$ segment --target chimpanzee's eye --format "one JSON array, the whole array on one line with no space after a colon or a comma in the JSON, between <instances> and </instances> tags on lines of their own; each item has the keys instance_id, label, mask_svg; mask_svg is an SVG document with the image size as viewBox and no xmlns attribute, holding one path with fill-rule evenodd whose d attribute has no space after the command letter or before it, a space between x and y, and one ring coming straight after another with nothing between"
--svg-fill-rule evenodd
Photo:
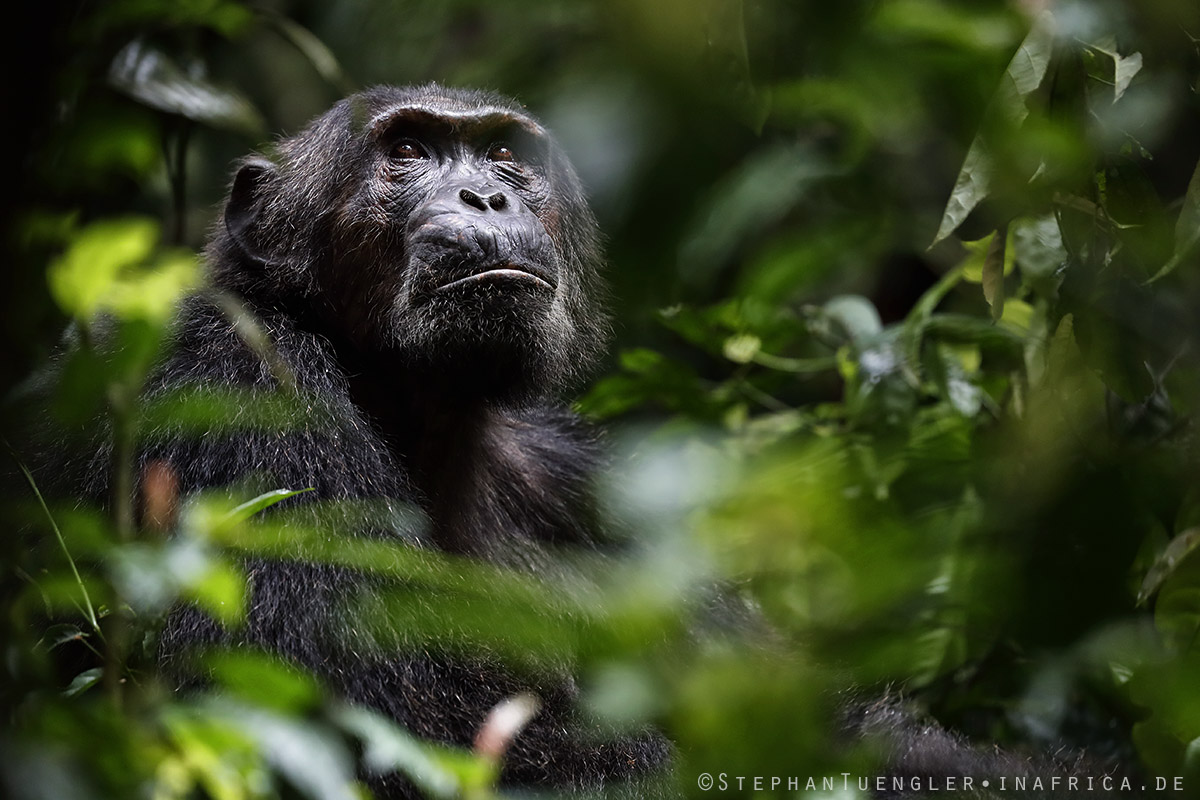
<instances>
[{"instance_id":1,"label":"chimpanzee's eye","mask_svg":"<svg viewBox=\"0 0 1200 800\"><path fill-rule=\"evenodd\" d=\"M394 144L390 154L393 159L402 160L408 160L423 159L428 157L427 153L420 143L412 139L402 139Z\"/></svg>"},{"instance_id":2,"label":"chimpanzee's eye","mask_svg":"<svg viewBox=\"0 0 1200 800\"><path fill-rule=\"evenodd\" d=\"M498 143L491 146L488 151L487 156L490 161L499 162L511 162L516 160L516 156L512 149L506 144L502 143Z\"/></svg>"}]
</instances>

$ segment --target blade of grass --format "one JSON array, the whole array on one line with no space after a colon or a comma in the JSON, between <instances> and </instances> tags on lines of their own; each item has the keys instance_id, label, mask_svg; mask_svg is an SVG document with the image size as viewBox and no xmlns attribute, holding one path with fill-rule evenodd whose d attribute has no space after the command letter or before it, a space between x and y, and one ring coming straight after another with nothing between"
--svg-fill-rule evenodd
<instances>
[{"instance_id":1,"label":"blade of grass","mask_svg":"<svg viewBox=\"0 0 1200 800\"><path fill-rule=\"evenodd\" d=\"M103 640L103 635L90 596L66 544L65 539L52 514L31 473L12 447L6 441L6 445L32 490L54 533L80 590L85 607L79 609L87 618L97 635Z\"/></svg>"}]
</instances>

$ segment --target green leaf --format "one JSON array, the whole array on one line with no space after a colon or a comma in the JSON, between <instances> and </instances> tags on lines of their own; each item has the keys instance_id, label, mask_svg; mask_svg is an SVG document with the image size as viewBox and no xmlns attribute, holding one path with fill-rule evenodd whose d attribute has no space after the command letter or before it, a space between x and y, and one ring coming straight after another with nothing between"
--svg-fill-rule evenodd
<instances>
[{"instance_id":1,"label":"green leaf","mask_svg":"<svg viewBox=\"0 0 1200 800\"><path fill-rule=\"evenodd\" d=\"M621 351L619 357L621 367L635 373L646 373L661 367L664 360L663 356L657 352L648 348L632 348Z\"/></svg>"},{"instance_id":2,"label":"green leaf","mask_svg":"<svg viewBox=\"0 0 1200 800\"><path fill-rule=\"evenodd\" d=\"M1074 327L1075 340L1084 359L1099 375L1105 386L1129 403L1141 403L1155 390L1154 380L1137 339L1112 316L1094 307L1079 307L1075 314Z\"/></svg>"},{"instance_id":3,"label":"green leaf","mask_svg":"<svg viewBox=\"0 0 1200 800\"><path fill-rule=\"evenodd\" d=\"M158 224L142 217L99 221L84 228L75 236L66 252L49 267L48 276L51 292L62 311L85 321L99 311L111 293L120 275L129 268L144 263L152 253L159 236Z\"/></svg>"},{"instance_id":4,"label":"green leaf","mask_svg":"<svg viewBox=\"0 0 1200 800\"><path fill-rule=\"evenodd\" d=\"M984 296L991 309L991 316L994 321L999 319L1003 312L1005 297L1004 281L1006 261L1011 264L1011 257L1006 259L1006 243L1008 234L1007 227L995 232L984 259L981 280Z\"/></svg>"},{"instance_id":5,"label":"green leaf","mask_svg":"<svg viewBox=\"0 0 1200 800\"><path fill-rule=\"evenodd\" d=\"M99 667L80 672L62 693L64 697L74 697L86 691L94 685L99 682L103 674L103 669Z\"/></svg>"},{"instance_id":6,"label":"green leaf","mask_svg":"<svg viewBox=\"0 0 1200 800\"><path fill-rule=\"evenodd\" d=\"M295 490L282 489L265 492L231 509L217 521L222 528L231 527L245 521L256 514L282 501L306 492L313 491L312 487L303 489Z\"/></svg>"},{"instance_id":7,"label":"green leaf","mask_svg":"<svg viewBox=\"0 0 1200 800\"><path fill-rule=\"evenodd\" d=\"M1115 37L1110 36L1100 41L1088 44L1088 48L1105 56L1112 61L1113 104L1119 101L1129 86L1133 79L1140 71L1143 65L1143 60L1140 52L1134 52L1127 56L1121 56L1117 50Z\"/></svg>"},{"instance_id":8,"label":"green leaf","mask_svg":"<svg viewBox=\"0 0 1200 800\"><path fill-rule=\"evenodd\" d=\"M1176 225L1175 234L1175 251L1177 256L1191 249L1200 238L1200 162L1198 162L1193 172Z\"/></svg>"},{"instance_id":9,"label":"green leaf","mask_svg":"<svg viewBox=\"0 0 1200 800\"><path fill-rule=\"evenodd\" d=\"M1174 572L1176 567L1192 552L1200 547L1200 528L1191 528L1180 533L1174 537L1146 574L1138 594L1137 601L1138 605L1142 605L1158 592L1162 585Z\"/></svg>"},{"instance_id":10,"label":"green leaf","mask_svg":"<svg viewBox=\"0 0 1200 800\"><path fill-rule=\"evenodd\" d=\"M1175 228L1175 247L1173 257L1146 283L1152 283L1172 273L1195 248L1200 241L1200 162L1198 162L1193 172Z\"/></svg>"},{"instance_id":11,"label":"green leaf","mask_svg":"<svg viewBox=\"0 0 1200 800\"><path fill-rule=\"evenodd\" d=\"M202 576L186 585L183 594L227 628L233 628L244 622L246 611L246 600L248 593L247 579L242 570L234 565L213 560Z\"/></svg>"},{"instance_id":12,"label":"green leaf","mask_svg":"<svg viewBox=\"0 0 1200 800\"><path fill-rule=\"evenodd\" d=\"M1011 297L1005 303L999 321L1006 324L1015 329L1024 333L1029 331L1033 321L1034 309L1029 303Z\"/></svg>"},{"instance_id":13,"label":"green leaf","mask_svg":"<svg viewBox=\"0 0 1200 800\"><path fill-rule=\"evenodd\" d=\"M204 663L212 672L212 677L228 690L254 704L284 712L299 713L316 706L321 700L321 688L312 676L271 654L245 649L215 650L204 655Z\"/></svg>"},{"instance_id":14,"label":"green leaf","mask_svg":"<svg viewBox=\"0 0 1200 800\"><path fill-rule=\"evenodd\" d=\"M184 434L212 436L249 430L278 432L293 431L319 424L328 418L328 410L320 399L308 393L285 390L263 390L230 386L185 384L153 395L145 400L140 409L140 428L144 437L151 439L166 430L173 436Z\"/></svg>"},{"instance_id":15,"label":"green leaf","mask_svg":"<svg viewBox=\"0 0 1200 800\"><path fill-rule=\"evenodd\" d=\"M1045 11L1034 23L1030 31L1009 64L1000 86L990 104L988 117L998 117L1011 125L1019 125L1029 113L1024 100L1041 84L1050 63L1054 45L1053 16ZM993 165L983 133L976 136L969 149L944 212L937 232L930 247L935 246L958 228L971 212L990 193Z\"/></svg>"},{"instance_id":16,"label":"green leaf","mask_svg":"<svg viewBox=\"0 0 1200 800\"><path fill-rule=\"evenodd\" d=\"M679 259L683 278L694 285L705 285L711 282L742 245L784 217L815 182L837 173L823 155L810 148L793 145L782 145L757 151L715 188L706 204L691 225L690 233L682 245Z\"/></svg>"},{"instance_id":17,"label":"green leaf","mask_svg":"<svg viewBox=\"0 0 1200 800\"><path fill-rule=\"evenodd\" d=\"M254 742L264 758L299 792L312 800L360 800L354 788L353 760L343 743L328 730L311 724L304 720L223 700L207 703L214 716L226 720L239 731Z\"/></svg>"},{"instance_id":18,"label":"green leaf","mask_svg":"<svg viewBox=\"0 0 1200 800\"><path fill-rule=\"evenodd\" d=\"M47 650L52 650L60 645L75 641L81 641L88 636L75 625L67 624L57 624L48 628L40 639L39 644Z\"/></svg>"},{"instance_id":19,"label":"green leaf","mask_svg":"<svg viewBox=\"0 0 1200 800\"><path fill-rule=\"evenodd\" d=\"M196 258L190 252L170 251L154 256L159 234L159 225L152 220L135 217L95 222L78 232L64 254L49 266L48 277L51 292L62 310L81 321L87 321L102 311L112 311L126 318L144 319L156 325L164 323L173 311L180 296L198 281L198 268Z\"/></svg>"},{"instance_id":20,"label":"green leaf","mask_svg":"<svg viewBox=\"0 0 1200 800\"><path fill-rule=\"evenodd\" d=\"M930 246L935 246L955 231L980 202L989 194L991 186L992 161L981 138L977 136L971 145L947 203L937 232Z\"/></svg>"}]
</instances>

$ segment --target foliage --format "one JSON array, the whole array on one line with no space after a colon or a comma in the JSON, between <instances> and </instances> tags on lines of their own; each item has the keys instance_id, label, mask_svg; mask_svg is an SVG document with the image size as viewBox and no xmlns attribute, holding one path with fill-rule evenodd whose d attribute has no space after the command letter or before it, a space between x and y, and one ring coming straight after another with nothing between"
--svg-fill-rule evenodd
<instances>
[{"instance_id":1,"label":"foliage","mask_svg":"<svg viewBox=\"0 0 1200 800\"><path fill-rule=\"evenodd\" d=\"M192 601L232 627L245 617L244 556L285 551L398 579L355 613L376 647L389 635L494 653L519 669L574 663L591 709L613 726L660 723L679 745L678 784L696 794L696 775L870 775L876 754L847 747L831 736L843 692L896 686L969 735L1015 748L1070 744L1132 771L1200 783L1200 462L1195 430L1200 392L1200 113L1200 10L1187 1L944 4L935 0L830 5L710 0L700 3L546 3L288 4L269 12L231 1L176 3L121 0L97 8L84 3L59 32L71 51L45 92L61 107L28 158L27 204L11 224L15 266L47 280L25 296L7 340L25 368L48 347L36 333L71 319L75 344L58 366L52 411L66 425L110 425L116 493L107 509L55 504L18 470L5 498L10 525L0 582L5 604L0 781L14 797L360 797L355 768L404 771L431 797L495 795L496 756L419 742L388 720L328 696L312 677L261 652L205 653L212 685L188 697L168 693L154 666L154 629L172 604ZM440 80L498 86L545 112L590 185L610 246L622 330L614 363L577 404L611 429L617 463L602 493L613 526L635 542L627 561L573 564L570 576L531 578L433 553L332 537L331 528L382 517L380 508L315 506L302 515L272 506L303 487L238 488L173 504L170 488L145 479L136 514L131 454L138 438L160 426L288 425L296 395L138 398L179 295L197 288L195 249L231 158L260 143L263 129L291 129L360 82Z\"/></svg>"}]
</instances>

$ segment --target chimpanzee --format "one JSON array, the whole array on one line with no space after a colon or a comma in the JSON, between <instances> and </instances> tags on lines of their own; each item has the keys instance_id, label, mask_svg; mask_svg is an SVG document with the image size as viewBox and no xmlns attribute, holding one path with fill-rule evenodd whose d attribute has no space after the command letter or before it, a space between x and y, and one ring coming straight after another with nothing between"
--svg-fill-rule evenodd
<instances>
[{"instance_id":1,"label":"chimpanzee","mask_svg":"<svg viewBox=\"0 0 1200 800\"><path fill-rule=\"evenodd\" d=\"M552 568L562 548L600 546L588 484L599 458L593 434L556 398L589 369L607 339L597 227L572 168L544 127L516 104L494 94L431 85L414 88L375 87L341 101L298 134L241 163L207 253L211 287L237 299L270 344L256 348L210 293L187 300L175 325L171 354L146 388L150 396L193 386L274 390L284 373L317 408L303 422L277 430L209 430L202 435L151 431L139 457L142 465L166 466L184 494L265 474L273 487L313 489L297 501L365 499L420 508L428 524L398 531L346 531L347 535L385 535L535 573ZM468 747L494 705L521 691L534 691L543 707L504 756L503 783L569 790L597 789L617 783L639 797L650 788L625 781L663 771L671 746L655 731L602 740L571 704L576 691L566 667L542 678L516 677L487 659L451 657L428 647L383 656L358 654L332 629L348 623L336 617L364 577L301 559L250 563L252 594L245 631L233 635L313 669L340 695L383 711L421 737ZM196 609L182 609L170 616L161 640L167 670L176 669L188 647L228 636ZM415 789L397 775L375 784L380 797L415 797ZM92 494L106 492L102 451L89 471Z\"/></svg>"}]
</instances>

